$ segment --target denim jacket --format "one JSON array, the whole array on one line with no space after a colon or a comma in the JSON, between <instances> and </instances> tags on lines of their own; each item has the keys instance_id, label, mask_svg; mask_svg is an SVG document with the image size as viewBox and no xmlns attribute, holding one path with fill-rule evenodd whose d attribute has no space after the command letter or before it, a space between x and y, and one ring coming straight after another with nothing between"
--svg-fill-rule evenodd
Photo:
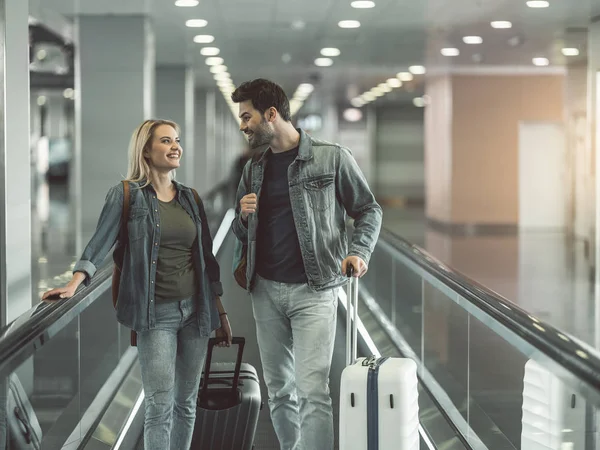
<instances>
[{"instance_id":1,"label":"denim jacket","mask_svg":"<svg viewBox=\"0 0 600 450\"><path fill-rule=\"evenodd\" d=\"M117 320L125 326L139 332L154 328L156 324L154 299L157 261L161 235L160 229L159 205L155 189L150 185L140 189L143 183L130 182L130 201L128 223L129 242L125 250L116 310ZM197 315L201 334L207 336L221 324L215 302L215 296L221 296L223 292L220 280L220 268L212 252L212 241L204 209L198 207L191 189L174 181L177 199L196 224L198 238L193 249L193 259L199 282L198 309ZM87 276L84 282L86 286L118 238L120 228L124 192L123 184L120 183L109 190L94 234L72 272L84 272Z\"/></svg>"},{"instance_id":2,"label":"denim jacket","mask_svg":"<svg viewBox=\"0 0 600 450\"><path fill-rule=\"evenodd\" d=\"M298 156L288 168L288 178L292 210L309 287L316 291L324 290L342 285L346 280L341 271L341 262L348 256L358 256L368 264L380 232L382 217L382 211L349 149L311 137L300 129L300 138ZM267 150L261 157L252 159L246 164L237 192L236 217L232 224L232 231L242 243L247 244L247 268L248 290L252 289L256 263L256 237L260 212L257 205L256 213L250 214L247 223L241 219L239 202L244 195L255 193L259 199L267 160L272 150ZM346 231L346 213L354 219L354 230L349 249Z\"/></svg>"}]
</instances>

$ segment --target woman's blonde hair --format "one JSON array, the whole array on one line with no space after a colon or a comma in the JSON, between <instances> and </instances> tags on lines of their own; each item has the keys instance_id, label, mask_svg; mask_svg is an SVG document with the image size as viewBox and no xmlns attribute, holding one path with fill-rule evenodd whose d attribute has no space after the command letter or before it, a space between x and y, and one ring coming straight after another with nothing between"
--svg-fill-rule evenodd
<instances>
[{"instance_id":1,"label":"woman's blonde hair","mask_svg":"<svg viewBox=\"0 0 600 450\"><path fill-rule=\"evenodd\" d=\"M139 126L133 132L129 147L128 156L128 172L126 178L127 181L138 182L145 180L144 187L151 183L151 169L144 155L144 150L148 149L150 145L156 129L162 125L168 125L175 129L178 135L180 132L180 128L178 124L170 120L154 119L145 121ZM170 172L173 179L175 175L174 170Z\"/></svg>"}]
</instances>

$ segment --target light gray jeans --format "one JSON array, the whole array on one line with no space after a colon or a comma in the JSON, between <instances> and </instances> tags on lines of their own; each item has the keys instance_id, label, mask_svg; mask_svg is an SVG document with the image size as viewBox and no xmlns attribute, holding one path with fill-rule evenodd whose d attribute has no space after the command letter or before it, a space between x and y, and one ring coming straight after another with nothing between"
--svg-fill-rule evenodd
<instances>
[{"instance_id":1,"label":"light gray jeans","mask_svg":"<svg viewBox=\"0 0 600 450\"><path fill-rule=\"evenodd\" d=\"M195 422L197 398L201 374L206 355L209 338L200 335L196 313L196 299L192 297L182 301L156 304L156 327L150 330L138 333L138 350L145 400L144 450L176 450L189 449Z\"/></svg>"},{"instance_id":2,"label":"light gray jeans","mask_svg":"<svg viewBox=\"0 0 600 450\"><path fill-rule=\"evenodd\" d=\"M265 382L268 389L270 411L273 424L280 443L281 450L334 450L333 411L329 388L329 378L335 338L337 310L337 290L314 292L305 284L287 284L270 281L257 276L251 295L258 341Z\"/></svg>"}]
</instances>

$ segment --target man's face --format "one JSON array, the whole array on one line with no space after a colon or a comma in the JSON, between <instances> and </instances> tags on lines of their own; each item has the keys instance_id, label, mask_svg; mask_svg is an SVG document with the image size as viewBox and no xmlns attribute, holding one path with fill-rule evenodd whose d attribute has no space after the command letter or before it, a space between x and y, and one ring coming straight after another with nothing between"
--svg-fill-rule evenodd
<instances>
[{"instance_id":1,"label":"man's face","mask_svg":"<svg viewBox=\"0 0 600 450\"><path fill-rule=\"evenodd\" d=\"M250 99L239 104L239 116L241 120L240 129L247 136L249 145L253 149L268 144L270 144L274 136L274 132L272 124L257 110L254 107Z\"/></svg>"}]
</instances>

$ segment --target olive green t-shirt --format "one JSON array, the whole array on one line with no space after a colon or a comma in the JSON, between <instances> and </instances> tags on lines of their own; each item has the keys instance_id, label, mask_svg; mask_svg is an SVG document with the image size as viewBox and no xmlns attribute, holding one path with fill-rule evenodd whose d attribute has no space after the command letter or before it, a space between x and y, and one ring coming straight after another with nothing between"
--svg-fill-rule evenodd
<instances>
[{"instance_id":1,"label":"olive green t-shirt","mask_svg":"<svg viewBox=\"0 0 600 450\"><path fill-rule=\"evenodd\" d=\"M192 250L197 237L197 231L194 221L175 198L169 202L159 201L160 213L160 224L161 236L157 262L155 296L157 302L164 302L179 301L198 293L198 285L193 263Z\"/></svg>"}]
</instances>

